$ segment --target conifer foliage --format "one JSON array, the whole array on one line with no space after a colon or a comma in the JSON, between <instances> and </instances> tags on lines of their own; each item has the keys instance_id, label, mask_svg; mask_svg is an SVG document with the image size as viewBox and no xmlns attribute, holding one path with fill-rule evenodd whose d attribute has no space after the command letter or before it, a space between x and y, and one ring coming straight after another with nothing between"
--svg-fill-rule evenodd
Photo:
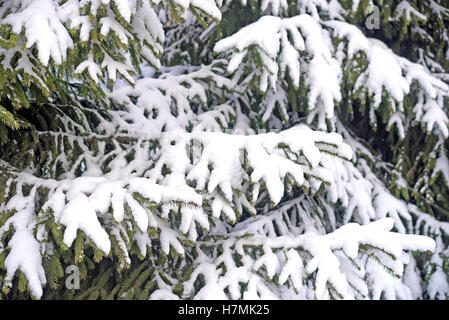
<instances>
[{"instance_id":1,"label":"conifer foliage","mask_svg":"<svg viewBox=\"0 0 449 320\"><path fill-rule=\"evenodd\" d=\"M0 0L0 296L9 299L449 299L449 29L449 2L445 0L260 0L245 1L227 0ZM80 288L66 287L67 270L79 270Z\"/></svg>"}]
</instances>

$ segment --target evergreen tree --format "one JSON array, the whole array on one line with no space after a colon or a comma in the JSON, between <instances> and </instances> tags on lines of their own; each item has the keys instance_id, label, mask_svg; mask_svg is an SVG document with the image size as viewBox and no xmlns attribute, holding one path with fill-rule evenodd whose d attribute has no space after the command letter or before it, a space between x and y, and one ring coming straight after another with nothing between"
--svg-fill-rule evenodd
<instances>
[{"instance_id":1,"label":"evergreen tree","mask_svg":"<svg viewBox=\"0 0 449 320\"><path fill-rule=\"evenodd\" d=\"M449 139L449 0L263 0L259 1L205 0L0 0L0 295L6 299L34 298L50 299L449 299ZM67 271L79 269L80 289L67 287Z\"/></svg>"}]
</instances>

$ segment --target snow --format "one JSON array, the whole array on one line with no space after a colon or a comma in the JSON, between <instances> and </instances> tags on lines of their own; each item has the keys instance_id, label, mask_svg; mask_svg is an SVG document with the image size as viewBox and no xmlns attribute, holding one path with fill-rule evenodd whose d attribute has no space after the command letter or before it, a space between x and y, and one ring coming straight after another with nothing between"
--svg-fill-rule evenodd
<instances>
[{"instance_id":1,"label":"snow","mask_svg":"<svg viewBox=\"0 0 449 320\"><path fill-rule=\"evenodd\" d=\"M395 10L396 16L397 19L400 16L404 17L406 20L410 21L412 16L412 15L424 21L427 21L427 17L414 8L408 1L403 0L397 5Z\"/></svg>"},{"instance_id":2,"label":"snow","mask_svg":"<svg viewBox=\"0 0 449 320\"><path fill-rule=\"evenodd\" d=\"M148 215L145 209L129 194L128 193L125 197L126 201L130 208L136 222L141 231L144 232L147 230L148 226Z\"/></svg>"},{"instance_id":3,"label":"snow","mask_svg":"<svg viewBox=\"0 0 449 320\"><path fill-rule=\"evenodd\" d=\"M114 0L114 2L117 7L118 11L120 14L125 20L125 21L129 23L131 18L131 6L134 1L130 0Z\"/></svg>"},{"instance_id":4,"label":"snow","mask_svg":"<svg viewBox=\"0 0 449 320\"><path fill-rule=\"evenodd\" d=\"M266 180L272 199L279 199L283 192L282 178L290 172L299 184L305 180L301 173L304 168L290 160L282 158L278 148L279 144L289 145L291 151L295 154L303 153L305 157L310 157L310 164L317 167L321 165L319 143L334 144L333 150L347 158L352 157L352 150L342 142L341 135L314 132L305 126L297 126L278 134L272 133L245 136L212 132L191 134L176 132L164 135L161 141L160 163L153 168L149 176L154 176L156 180L135 177L126 181L115 180L121 177L113 171L122 170L120 166L113 166L110 174L103 177L93 177L85 176L71 180L53 181L49 180L44 182L53 189L44 208L51 208L57 222L64 226L64 243L70 247L75 239L78 230L83 231L106 255L110 250L110 236L118 237L119 232L113 230L108 234L97 218L108 213L108 208L113 207L113 218L118 222L123 221L126 214L124 210L125 202L129 206L131 214L141 232L147 231L148 226L161 229L160 238L163 251L168 254L172 248L181 254L186 251L179 240L180 234L171 229L163 220L133 199L133 193L137 192L147 199L156 203L167 202L174 200L201 205L205 199L185 183L184 178L193 172L192 179L197 178L203 182L199 189L210 188L210 194L219 186L224 190L229 190L227 202L217 194L212 204L212 213L218 219L222 210L229 221L236 221L236 216L228 201L238 201L249 204L245 198L237 198L233 191L236 187L240 188L241 175L245 175L243 170L235 171L236 166L241 168L241 158L227 155L240 155L239 149L247 149L249 162L257 174L255 181ZM197 241L196 222L207 231L210 227L207 213L200 209L188 206L180 208L182 216L180 232L187 233L191 241ZM178 156L186 153L186 147L193 137L201 143L203 150L197 157L193 165ZM21 209L27 203L16 197L9 200L8 207ZM156 173L162 164L167 164L173 173L165 176ZM142 236L138 241L141 252L145 252L149 240ZM274 260L270 257L262 264L267 264L271 275L275 269L269 262ZM39 183L36 179L26 176L23 181ZM204 164L214 162L212 171ZM263 292L259 284L254 286L259 293ZM96 171L87 169L86 173ZM124 249L123 242L118 239Z\"/></svg>"},{"instance_id":5,"label":"snow","mask_svg":"<svg viewBox=\"0 0 449 320\"><path fill-rule=\"evenodd\" d=\"M8 227L10 223L14 226L15 231L8 245L11 249L4 262L7 272L5 279L6 284L10 286L16 270L22 271L27 278L29 287L32 293L36 298L40 298L43 293L42 287L46 282L45 272L42 265L42 260L40 252L40 244L34 237L32 228L29 225L33 219L33 215L34 205L25 206L26 202L22 199L21 204L17 204L22 207L2 228Z\"/></svg>"},{"instance_id":6,"label":"snow","mask_svg":"<svg viewBox=\"0 0 449 320\"><path fill-rule=\"evenodd\" d=\"M288 6L287 1L285 0L262 0L261 4L260 5L261 10L263 11L267 10L267 9L269 6L273 15L277 15L282 11L287 10Z\"/></svg>"},{"instance_id":7,"label":"snow","mask_svg":"<svg viewBox=\"0 0 449 320\"><path fill-rule=\"evenodd\" d=\"M278 33L282 21L279 17L267 16L263 16L256 22L258 23L251 24L243 28L238 32L230 37L221 40L215 45L214 50L220 52L234 48L238 51L242 51L243 50L251 45L256 45L262 48L270 57L275 58L278 52L280 36Z\"/></svg>"},{"instance_id":8,"label":"snow","mask_svg":"<svg viewBox=\"0 0 449 320\"><path fill-rule=\"evenodd\" d=\"M14 33L20 35L23 30L26 41L25 45L28 50L23 53L31 57L33 47L37 48L38 58L45 67L49 64L50 58L57 66L67 60L68 50L74 48L73 40L69 33L69 29L80 29L79 37L82 42L99 41L91 38L91 32L94 31L96 25L100 26L100 33L104 38L113 33L124 46L107 53L101 45L97 46L106 55L102 61L94 61L93 57L92 44L85 57L83 62L77 66L75 73L81 73L86 70L94 82L98 83L103 77L102 70L106 69L110 80L115 81L118 73L132 84L134 81L130 73L133 67L129 61L114 58L112 56L127 57L128 53L125 48L132 42L138 42L142 56L153 66L160 67L159 57L162 53L162 44L164 40L164 33L162 25L150 4L134 0L92 1L69 0L60 5L57 1L51 0L36 1L32 0L13 0L2 6L2 12L12 11L1 21L0 25L10 25ZM191 6L212 17L218 22L221 18L221 13L213 0L195 0L193 1L179 1L174 5L179 5L185 10ZM91 21L89 16L84 10L88 4L92 17L96 17L101 4L106 6L107 16L98 18L98 21ZM133 30L122 25L118 20L118 16L132 25ZM18 47L5 50L12 55L23 50ZM25 73L37 78L35 72L29 68L24 70ZM26 68L26 61L22 61L22 68ZM19 38L19 45L23 39Z\"/></svg>"},{"instance_id":9,"label":"snow","mask_svg":"<svg viewBox=\"0 0 449 320\"><path fill-rule=\"evenodd\" d=\"M94 62L93 55L89 53L88 59L80 63L76 68L74 72L75 74L79 74L87 70L88 73L94 82L98 83L99 81L99 77L101 77L101 69L98 65L98 64Z\"/></svg>"},{"instance_id":10,"label":"snow","mask_svg":"<svg viewBox=\"0 0 449 320\"><path fill-rule=\"evenodd\" d=\"M235 34L217 42L214 48L216 52L234 51L228 65L227 72L234 73L240 67L245 56L249 54L251 48L255 47L263 62L263 71L260 77L260 90L265 93L270 86L276 92L276 83L279 69L283 75L288 73L292 80L295 87L299 87L301 68L308 73L307 84L311 89L308 95L309 101L309 109L313 109L322 104L323 111L326 116L333 119L334 109L334 101L341 101L339 80L341 72L336 61L333 57L329 48L330 40L324 33L320 25L306 13L295 17L283 19L272 16L263 16L257 21L243 28ZM305 51L312 57L311 61L302 67L301 51ZM324 127L324 118L320 123L320 130Z\"/></svg>"},{"instance_id":11,"label":"snow","mask_svg":"<svg viewBox=\"0 0 449 320\"><path fill-rule=\"evenodd\" d=\"M405 96L409 94L412 84L417 83L422 90L419 94L421 102L415 105L414 111L417 115L417 120L423 122L429 132L438 127L443 135L447 138L449 121L442 107L442 98L448 95L449 87L444 83L426 70L423 66L409 61L396 55L379 40L366 38L358 28L347 23L338 21L329 21L324 23L333 29L332 34L338 38L347 40L347 52L344 56L350 57L360 51L367 55L368 67L357 79L355 89L368 92L374 99L374 109L378 107L384 99L385 91L393 100L389 103L393 108L393 113L390 117L388 125L396 124L400 136L404 137L405 119L402 105Z\"/></svg>"},{"instance_id":12,"label":"snow","mask_svg":"<svg viewBox=\"0 0 449 320\"><path fill-rule=\"evenodd\" d=\"M263 250L264 250L264 255L259 258L254 264L254 269L257 270L264 266L266 270L268 278L272 279L277 271L279 270L279 260L277 257L271 250L272 249L267 246L265 246Z\"/></svg>"},{"instance_id":13,"label":"snow","mask_svg":"<svg viewBox=\"0 0 449 320\"><path fill-rule=\"evenodd\" d=\"M407 233L401 221L403 219L410 222L412 218L405 203L401 201L394 197L389 193L385 190L381 189L376 191L376 197L374 201L374 205L376 209L376 217L381 218L387 217L387 215L393 218L395 222L395 226L400 233Z\"/></svg>"},{"instance_id":14,"label":"snow","mask_svg":"<svg viewBox=\"0 0 449 320\"><path fill-rule=\"evenodd\" d=\"M441 269L442 268L438 268L432 275L429 280L428 288L429 294L430 297L434 299L445 299L449 296L449 292L448 288L449 286L446 275L445 274Z\"/></svg>"},{"instance_id":15,"label":"snow","mask_svg":"<svg viewBox=\"0 0 449 320\"><path fill-rule=\"evenodd\" d=\"M115 81L117 78L117 73L119 73L127 80L131 83L134 83L134 80L129 71L133 68L132 67L128 60L127 63L124 63L118 62L106 54L101 64L101 68L103 68L107 70L110 80Z\"/></svg>"},{"instance_id":16,"label":"snow","mask_svg":"<svg viewBox=\"0 0 449 320\"><path fill-rule=\"evenodd\" d=\"M370 61L368 74L369 74L366 84L371 92L374 94L374 99L375 107L379 106L382 100L383 87L388 88L389 92L396 101L402 101L404 97L410 90L409 85L402 76L402 70L400 66L389 52L381 46L379 46L377 40L372 39L373 45L370 58Z\"/></svg>"},{"instance_id":17,"label":"snow","mask_svg":"<svg viewBox=\"0 0 449 320\"><path fill-rule=\"evenodd\" d=\"M128 39L131 35L127 30L123 28L119 22L118 22L113 18L109 16L108 16L101 18L99 22L101 26L100 32L103 36L107 36L111 30L112 31L113 31L123 45L128 45Z\"/></svg>"},{"instance_id":18,"label":"snow","mask_svg":"<svg viewBox=\"0 0 449 320\"><path fill-rule=\"evenodd\" d=\"M287 262L282 269L282 271L279 276L279 282L281 285L285 283L289 277L293 285L296 290L299 291L303 285L301 279L304 273L304 268L302 260L297 251L293 249L289 249L287 253Z\"/></svg>"},{"instance_id":19,"label":"snow","mask_svg":"<svg viewBox=\"0 0 449 320\"><path fill-rule=\"evenodd\" d=\"M211 16L211 17L217 21L221 20L222 16L221 12L217 6L216 2L212 0L191 0L189 4L189 5L199 9Z\"/></svg>"},{"instance_id":20,"label":"snow","mask_svg":"<svg viewBox=\"0 0 449 320\"><path fill-rule=\"evenodd\" d=\"M37 1L29 0L24 0L18 1L15 0L8 4L10 8L14 8L20 5L23 6L19 12L12 13L1 20L0 25L11 25L14 33L19 34L24 28L27 41L26 48L30 48L35 44L38 50L39 59L44 66L47 66L51 57L56 64L61 64L66 58L67 50L73 48L73 42L68 32L58 17L57 8L53 0L48 0ZM47 36L42 37L43 33Z\"/></svg>"},{"instance_id":21,"label":"snow","mask_svg":"<svg viewBox=\"0 0 449 320\"><path fill-rule=\"evenodd\" d=\"M94 241L98 248L106 254L109 253L111 245L108 235L101 225L94 210L90 204L86 195L79 195L70 201L62 212L59 219L60 223L66 227L64 234L64 243L69 247L71 246L77 235L78 228Z\"/></svg>"},{"instance_id":22,"label":"snow","mask_svg":"<svg viewBox=\"0 0 449 320\"><path fill-rule=\"evenodd\" d=\"M390 298L394 298L396 294L405 299L410 296L409 289L402 287L395 278L386 279L385 275L378 275L383 270L367 259L365 270L361 265L359 271L354 272L353 263L363 263L365 255L360 255L360 245L370 245L383 250L394 257L394 259L381 251L373 251L380 260L399 274L403 273L403 251L419 242L419 250L433 250L436 242L426 237L411 235L402 235L390 232L394 222L390 217L362 226L355 224L348 224L329 234L321 235L310 232L297 236L288 236L267 238L259 234L249 238L241 238L234 244L227 240L221 240L222 252L213 263L217 266L224 262L227 270L226 276L218 277L212 266L209 258L201 254L198 258L201 262L189 283L194 282L200 272L204 275L206 283L205 288L210 288L208 283L218 283L220 290L225 288L229 290L231 299L238 299L242 297L237 282L254 283L260 282L257 274L250 275L249 270L257 271L264 266L268 278L278 274L281 285L291 278L297 291L303 286L302 279L307 275L316 272L315 283L315 299L328 299L327 287L329 282L343 298L354 299L349 283L359 288L359 293L367 295L367 287L363 279L365 274L374 280L384 282L379 284L377 295L384 290L390 290ZM256 246L260 244L263 248L263 254L256 260L242 248L246 245ZM236 252L241 255L245 266L237 267L232 257L232 252ZM258 287L258 294L249 289L242 298L257 298L260 288ZM306 251L313 257L304 261L297 251ZM198 298L207 299L214 294L205 289ZM282 255L274 254L273 250L283 247L286 251L285 259ZM245 234L248 229L241 230L236 234ZM352 258L351 263L346 257ZM345 255L340 254L342 249ZM204 259L210 262L205 263Z\"/></svg>"},{"instance_id":23,"label":"snow","mask_svg":"<svg viewBox=\"0 0 449 320\"><path fill-rule=\"evenodd\" d=\"M39 242L34 237L30 229L18 229L14 234L9 243L11 250L6 258L4 263L7 270L7 273L5 279L6 283L10 283L16 271L19 270L23 272L27 279L31 291L36 298L40 298L42 296L43 292L42 286L46 283L46 279L45 272L42 266L42 259L39 253Z\"/></svg>"},{"instance_id":24,"label":"snow","mask_svg":"<svg viewBox=\"0 0 449 320\"><path fill-rule=\"evenodd\" d=\"M79 28L81 41L88 41L94 25L79 9L90 2L90 14L96 15L102 3L109 14L96 22L103 37L114 34L124 46L139 45L148 63L141 78L133 77L130 58L125 49L114 52L125 59L118 61L106 52L102 61L96 61L90 51L74 72L86 73L99 84L105 71L113 82L119 75L135 85L120 83L107 96L114 102L106 120L96 109L89 110L101 123L92 129L82 108L73 108L79 120L61 118L65 131L51 133L62 150L54 162L41 164L53 173L59 161L65 172L56 180L37 177L33 163L25 171L0 163L13 176L8 181L5 194L10 192L11 183L18 182L13 195L0 205L0 212L14 212L0 229L2 237L12 227L13 233L6 249L6 281L9 286L18 269L25 274L34 297L41 298L46 279L41 256L54 253L41 218L53 218L57 226L62 228L64 245L71 248L80 230L106 256L112 257L111 236L122 252L126 265L131 262L128 250L134 241L143 256L148 258L148 247L158 251L158 240L163 254L187 256L195 269L184 284L185 295L197 299L247 299L302 298L327 299L336 294L340 298L417 298L422 290L415 261L409 251L431 251L435 270L430 277L428 291L431 297L448 296L447 283L439 254L443 249L440 237L449 234L449 224L440 222L390 193L374 172L385 164L348 132L334 115L340 102L345 61L361 53L364 66L355 83L356 93L374 100L370 115L383 103L392 105L387 127L396 126L400 137L404 139L408 127L404 104L413 87L417 86L417 102L414 107L415 120L439 136L432 179L440 175L449 182L449 162L445 146L449 122L444 104L449 92L449 86L426 68L396 55L380 41L368 38L355 26L336 20L321 21L320 12L325 11L331 19L343 20L344 11L337 1L309 0L298 3L299 16L287 18L266 15L232 35L217 42L214 49L221 56L208 66L161 66L159 59L166 39L159 15L164 14L145 3L129 0L66 1L61 7L54 1L11 0L7 5L13 10L0 24L11 24L13 32L26 34L25 51L18 61L18 70L40 79L29 49L36 46L41 64L63 63L74 44L66 28ZM305 79L307 99L307 120L288 110L284 76L288 76L297 90ZM219 21L222 13L213 0L175 0L182 18L188 19L187 8L196 8ZM166 282L155 275L158 288L150 297L156 299L179 299ZM283 14L288 6L285 0L263 0L260 7L266 13ZM258 112L247 87L254 75L262 97ZM403 0L396 11L400 16L426 18ZM292 122L291 128L270 132L255 132L261 128L285 128L285 124L274 119L277 112ZM48 197L36 217L36 191L40 186L48 192ZM2 65L12 69L11 60L18 47L8 51L2 50ZM132 32L118 22L111 6L132 26ZM194 282L203 275L206 284L195 294ZM253 53L260 56L261 67L251 63ZM97 138L98 151L93 152L88 144ZM406 180L399 175L397 185L407 188ZM81 165L85 168L79 178L74 170ZM278 278L279 289L266 280ZM214 32L212 28L201 34L206 39ZM25 185L33 187L28 196L24 195ZM337 39L344 40L336 49L332 41ZM72 161L71 154L79 151L82 155ZM411 230L420 233L428 236L406 234ZM254 216L240 221L243 214ZM359 1L353 1L353 10L358 7ZM300 194L291 198L292 189ZM244 115L248 106L255 109ZM233 126L238 130L222 131ZM241 283L247 284L243 293Z\"/></svg>"},{"instance_id":25,"label":"snow","mask_svg":"<svg viewBox=\"0 0 449 320\"><path fill-rule=\"evenodd\" d=\"M175 251L180 255L184 255L185 251L184 247L182 245L178 240L176 231L173 230L167 227L161 230L160 239L162 249L165 254L169 254L171 245Z\"/></svg>"},{"instance_id":26,"label":"snow","mask_svg":"<svg viewBox=\"0 0 449 320\"><path fill-rule=\"evenodd\" d=\"M179 297L171 292L171 290L167 289L157 289L151 294L150 299L153 300L179 300Z\"/></svg>"},{"instance_id":27,"label":"snow","mask_svg":"<svg viewBox=\"0 0 449 320\"><path fill-rule=\"evenodd\" d=\"M249 66L258 70L253 75L259 82L260 91L269 93L266 104L265 120L273 111L275 101L283 101L283 95L279 94L278 71L283 75L288 74L295 87L299 87L300 73L306 73L306 84L309 89L308 95L309 123L318 115L318 128L322 130L326 129L325 119L334 120L334 109L341 99L341 81L344 57L351 57L360 52L365 52L367 59L367 68L358 78L355 84L355 91L367 92L374 102L374 110L385 100L385 92L396 115L392 115L389 125L395 124L401 136L404 136L404 121L402 106L405 96L409 94L412 84L417 82L425 93L428 104L422 107L428 114L418 119L426 124L427 131L432 131L436 125L445 137L447 135L448 119L442 107L442 97L447 96L448 88L442 81L431 75L421 66L397 56L379 40L366 38L358 28L342 21L326 21L322 24L331 28L330 34L308 14L284 19L273 16L263 16L257 21L246 26L236 33L217 42L214 48L215 52L231 52L227 71L238 76L247 63L244 58L256 52L262 61L262 66ZM330 39L331 35L337 38L347 40L347 52L337 51L334 58L333 47ZM306 63L304 56L310 57ZM375 114L371 111L373 120Z\"/></svg>"},{"instance_id":28,"label":"snow","mask_svg":"<svg viewBox=\"0 0 449 320\"><path fill-rule=\"evenodd\" d=\"M449 184L449 159L443 146L444 143L442 139L439 140L438 146L440 153L439 157L436 159L435 168L435 173L441 173L447 183Z\"/></svg>"}]
</instances>

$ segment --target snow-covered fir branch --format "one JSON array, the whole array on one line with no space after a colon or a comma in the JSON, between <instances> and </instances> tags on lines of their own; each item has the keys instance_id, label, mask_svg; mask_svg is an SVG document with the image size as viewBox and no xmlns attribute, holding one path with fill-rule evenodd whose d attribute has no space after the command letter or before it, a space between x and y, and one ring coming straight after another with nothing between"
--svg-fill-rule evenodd
<instances>
[{"instance_id":1,"label":"snow-covered fir branch","mask_svg":"<svg viewBox=\"0 0 449 320\"><path fill-rule=\"evenodd\" d=\"M449 40L448 36L449 4L446 0L339 1L335 0L260 1L34 0L0 1L0 295L5 298L176 299L448 299L449 213ZM75 265L80 271L81 291L64 288L64 269ZM371 30L366 19L378 19L379 27Z\"/></svg>"}]
</instances>

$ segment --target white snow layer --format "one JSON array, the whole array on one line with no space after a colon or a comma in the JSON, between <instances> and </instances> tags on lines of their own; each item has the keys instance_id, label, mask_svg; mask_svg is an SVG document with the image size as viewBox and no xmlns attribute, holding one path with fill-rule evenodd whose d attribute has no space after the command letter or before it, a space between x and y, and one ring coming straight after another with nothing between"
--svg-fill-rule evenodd
<instances>
[{"instance_id":1,"label":"white snow layer","mask_svg":"<svg viewBox=\"0 0 449 320\"><path fill-rule=\"evenodd\" d=\"M256 52L262 61L262 65L248 66L253 72L253 76L258 78L260 83L259 89L263 92L272 91L267 95L275 95L280 82L287 73L295 87L298 87L301 73L306 80L305 85L309 88L308 93L309 123L318 115L318 128L326 129L325 118L335 122L334 109L341 99L341 84L345 58L352 60L357 53L365 53L367 68L357 76L354 88L360 98L366 96L372 98L374 103L370 114L374 115L374 111L386 99L396 113L391 119L389 125L396 124L402 137L405 126L405 114L403 108L404 97L408 94L413 83L418 84L421 98L414 110L417 115L417 120L425 124L427 131L439 130L444 137L448 137L449 120L444 110L443 98L449 96L449 86L432 74L422 66L396 55L379 40L367 38L357 27L345 22L334 20L318 22L310 14L304 14L289 18L283 18L272 16L264 16L230 36L217 42L214 48L215 52L231 52L227 70L238 75L243 71L247 63L243 62L246 55ZM341 45L335 50L331 37L346 40L347 51L344 51L345 46ZM265 119L270 115L264 114Z\"/></svg>"}]
</instances>

